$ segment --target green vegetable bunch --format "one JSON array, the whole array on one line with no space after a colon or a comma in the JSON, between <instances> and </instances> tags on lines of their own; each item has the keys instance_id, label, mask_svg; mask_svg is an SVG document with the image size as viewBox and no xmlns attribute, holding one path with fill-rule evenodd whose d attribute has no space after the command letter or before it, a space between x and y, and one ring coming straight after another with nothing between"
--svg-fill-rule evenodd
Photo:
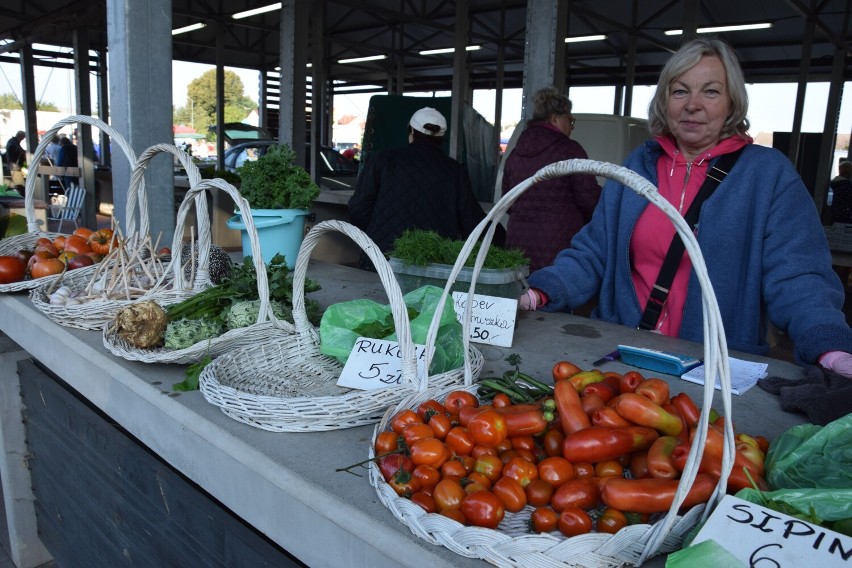
<instances>
[{"instance_id":1,"label":"green vegetable bunch","mask_svg":"<svg viewBox=\"0 0 852 568\"><path fill-rule=\"evenodd\" d=\"M304 168L293 163L297 154L287 145L269 146L266 153L255 161L246 161L237 171L241 180L240 192L253 209L297 209L308 208L321 191Z\"/></svg>"},{"instance_id":2,"label":"green vegetable bunch","mask_svg":"<svg viewBox=\"0 0 852 568\"><path fill-rule=\"evenodd\" d=\"M216 337L222 333L223 327L221 323L215 318L209 318L193 319L181 318L181 319L170 321L167 325L164 337L164 344L166 348L175 350L187 348L197 343Z\"/></svg>"},{"instance_id":3,"label":"green vegetable bunch","mask_svg":"<svg viewBox=\"0 0 852 568\"><path fill-rule=\"evenodd\" d=\"M395 240L393 249L389 253L391 257L397 258L411 265L424 266L431 263L454 265L466 241L448 239L433 231L418 229L407 229L402 235ZM530 262L524 255L522 250L517 248L506 249L491 244L488 251L483 267L489 269L507 269L526 265ZM465 266L473 267L479 248L478 242L466 261Z\"/></svg>"}]
</instances>

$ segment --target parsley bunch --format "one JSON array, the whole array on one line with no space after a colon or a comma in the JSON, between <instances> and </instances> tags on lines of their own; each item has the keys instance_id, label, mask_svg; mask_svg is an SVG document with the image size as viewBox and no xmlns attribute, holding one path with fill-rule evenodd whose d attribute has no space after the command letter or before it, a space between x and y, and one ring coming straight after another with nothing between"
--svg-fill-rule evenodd
<instances>
[{"instance_id":1,"label":"parsley bunch","mask_svg":"<svg viewBox=\"0 0 852 568\"><path fill-rule=\"evenodd\" d=\"M286 145L276 145L268 148L266 153L255 161L247 161L236 170L241 180L240 192L253 209L299 209L308 208L320 192L319 187L314 183L306 170L294 163L296 152Z\"/></svg>"}]
</instances>

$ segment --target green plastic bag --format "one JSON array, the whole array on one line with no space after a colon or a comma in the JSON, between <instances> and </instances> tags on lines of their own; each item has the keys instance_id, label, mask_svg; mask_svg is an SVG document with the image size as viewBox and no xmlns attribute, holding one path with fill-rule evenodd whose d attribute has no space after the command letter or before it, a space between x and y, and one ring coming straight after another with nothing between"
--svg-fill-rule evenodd
<instances>
[{"instance_id":1,"label":"green plastic bag","mask_svg":"<svg viewBox=\"0 0 852 568\"><path fill-rule=\"evenodd\" d=\"M772 489L822 488L835 488L840 489L852 487L852 413L823 426L807 424L792 427L772 442L767 455L765 465L767 482Z\"/></svg>"},{"instance_id":2,"label":"green plastic bag","mask_svg":"<svg viewBox=\"0 0 852 568\"><path fill-rule=\"evenodd\" d=\"M682 549L671 554L666 558L665 568L746 568L746 565L715 541L711 539Z\"/></svg>"},{"instance_id":3,"label":"green plastic bag","mask_svg":"<svg viewBox=\"0 0 852 568\"><path fill-rule=\"evenodd\" d=\"M803 515L809 522L816 522L810 517L816 516L820 522L825 521L835 521L852 518L852 488L837 489L815 488L783 489L765 492L761 492L752 488L745 488L736 493L735 497L763 506L767 506L766 500L787 505L794 510L784 508L783 512L792 516ZM776 505L768 508L780 510Z\"/></svg>"},{"instance_id":4,"label":"green plastic bag","mask_svg":"<svg viewBox=\"0 0 852 568\"><path fill-rule=\"evenodd\" d=\"M324 312L320 325L321 353L337 358L341 363L345 363L358 337L363 336L381 339L396 340L392 313L389 305L383 305L371 300L359 299L333 304ZM451 296L447 296L442 314L429 374L437 374L461 367L464 362L464 349L462 339L462 325L457 321ZM424 286L410 292L403 297L409 316L412 340L415 344L424 345L443 290L435 286Z\"/></svg>"}]
</instances>

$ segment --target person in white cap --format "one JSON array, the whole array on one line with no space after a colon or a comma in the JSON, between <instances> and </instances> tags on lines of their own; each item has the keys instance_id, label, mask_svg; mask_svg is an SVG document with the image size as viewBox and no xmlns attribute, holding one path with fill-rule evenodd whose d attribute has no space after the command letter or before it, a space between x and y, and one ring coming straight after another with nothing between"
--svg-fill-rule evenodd
<instances>
[{"instance_id":1,"label":"person in white cap","mask_svg":"<svg viewBox=\"0 0 852 568\"><path fill-rule=\"evenodd\" d=\"M485 215L471 188L471 183L467 169L442 151L442 146L447 127L445 117L434 108L424 107L413 114L408 125L409 145L384 151L366 164L358 179L355 191L348 203L350 218L353 224L365 231L384 253L391 249L396 238L409 228L432 230L444 237L454 239L466 239ZM368 258L362 253L360 267L366 269L373 268ZM495 235L495 242L500 241L500 235Z\"/></svg>"}]
</instances>

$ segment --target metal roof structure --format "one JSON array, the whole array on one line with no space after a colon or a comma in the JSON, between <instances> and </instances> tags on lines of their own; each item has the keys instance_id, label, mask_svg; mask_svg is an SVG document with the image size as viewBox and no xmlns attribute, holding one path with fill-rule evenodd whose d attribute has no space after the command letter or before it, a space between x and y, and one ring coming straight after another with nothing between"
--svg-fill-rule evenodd
<instances>
[{"instance_id":1,"label":"metal roof structure","mask_svg":"<svg viewBox=\"0 0 852 568\"><path fill-rule=\"evenodd\" d=\"M771 28L719 33L739 51L748 82L797 81L804 72L808 81L828 80L836 50L850 51L850 0L563 0L567 10L566 36L604 35L603 40L565 44L566 83L570 85L618 85L624 83L630 62L635 70L634 84L653 84L669 54L677 48L683 36L665 34L670 30L770 22ZM493 88L502 57L503 87L522 86L528 2L519 0L324 0L323 37L329 78L342 84L385 87L390 78L402 77L401 91L451 90L453 74L453 54L422 55L421 51L453 47L459 11L466 9L470 45L480 47L467 55L470 89ZM237 20L233 14L271 3L267 0L173 0L173 29L204 22L205 28L173 36L173 59L215 64L217 49L221 49L224 65L271 71L278 65L280 9ZM85 29L92 50L107 50L106 0L5 0L0 16L0 60L11 61L23 42L73 46L72 31ZM337 61L360 57L385 55L385 59L348 64ZM852 59L847 57L843 72L846 79L852 76ZM50 65L49 54L35 54L39 64Z\"/></svg>"}]
</instances>

